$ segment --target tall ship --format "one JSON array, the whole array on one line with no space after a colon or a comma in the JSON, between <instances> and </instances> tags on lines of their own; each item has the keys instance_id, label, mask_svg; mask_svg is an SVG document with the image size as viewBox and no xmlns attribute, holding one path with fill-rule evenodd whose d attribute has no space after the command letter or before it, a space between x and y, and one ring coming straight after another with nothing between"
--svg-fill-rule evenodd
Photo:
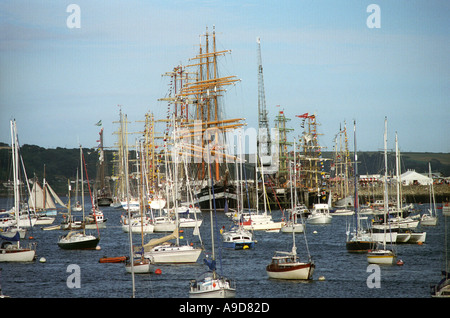
<instances>
[{"instance_id":1,"label":"tall ship","mask_svg":"<svg viewBox=\"0 0 450 318\"><path fill-rule=\"evenodd\" d=\"M180 178L192 178L196 198L201 210L210 210L210 195L214 192L217 210L224 210L236 207L236 190L231 178L227 163L233 163L235 159L227 148L226 135L228 131L244 126L243 118L232 119L225 118L226 108L223 101L223 96L227 87L239 81L234 75L223 76L218 67L218 62L221 57L231 53L230 49L217 51L215 29L210 33L207 28L205 33L201 36L198 54L191 58L188 65L180 65L174 68L172 72L165 73L170 77L170 91L168 95L160 100L166 100L169 104L167 117L168 127L172 128L172 132L166 131L165 140L175 137L175 127L180 149L175 155L188 154L189 158L188 166L189 176L185 175Z\"/></svg>"},{"instance_id":2,"label":"tall ship","mask_svg":"<svg viewBox=\"0 0 450 318\"><path fill-rule=\"evenodd\" d=\"M95 198L97 206L110 206L113 201L110 187L109 182L109 178L106 177L105 169L106 167L106 161L103 143L103 128L100 129L99 135L99 139L98 152L99 158L97 164L97 175L95 185L94 184L95 190Z\"/></svg>"},{"instance_id":3,"label":"tall ship","mask_svg":"<svg viewBox=\"0 0 450 318\"><path fill-rule=\"evenodd\" d=\"M322 151L323 147L319 144L319 135L317 128L318 124L316 115L307 113L300 115L295 115L303 120L301 126L304 130L299 140L300 148L299 152L300 168L300 183L299 188L302 190L305 204L310 205L320 203L328 203L328 194L327 185L325 177L325 161L329 159L322 157Z\"/></svg>"}]
</instances>

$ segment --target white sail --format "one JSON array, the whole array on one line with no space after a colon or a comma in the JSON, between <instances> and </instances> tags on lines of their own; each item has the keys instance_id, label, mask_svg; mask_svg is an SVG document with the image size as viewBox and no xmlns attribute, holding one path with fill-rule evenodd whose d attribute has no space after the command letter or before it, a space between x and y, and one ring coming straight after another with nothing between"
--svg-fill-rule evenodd
<instances>
[{"instance_id":1,"label":"white sail","mask_svg":"<svg viewBox=\"0 0 450 318\"><path fill-rule=\"evenodd\" d=\"M28 204L30 207L34 207L36 210L51 209L56 209L55 203L53 199L59 204L64 207L66 206L55 192L48 183L45 189L45 200L44 198L44 191L40 185L36 182L34 182L30 197L29 196ZM44 207L44 200L46 205Z\"/></svg>"},{"instance_id":2,"label":"white sail","mask_svg":"<svg viewBox=\"0 0 450 318\"><path fill-rule=\"evenodd\" d=\"M36 210L49 209L54 209L56 208L55 204L50 195L49 191L46 188L45 197L45 201L44 198L44 191L40 185L36 182L34 182L30 197L29 198L28 203L30 207L35 207ZM44 204L44 200L45 202L45 207Z\"/></svg>"},{"instance_id":3,"label":"white sail","mask_svg":"<svg viewBox=\"0 0 450 318\"><path fill-rule=\"evenodd\" d=\"M52 195L54 200L59 204L64 207L68 207L59 197L47 182L47 186L50 191L51 195Z\"/></svg>"}]
</instances>

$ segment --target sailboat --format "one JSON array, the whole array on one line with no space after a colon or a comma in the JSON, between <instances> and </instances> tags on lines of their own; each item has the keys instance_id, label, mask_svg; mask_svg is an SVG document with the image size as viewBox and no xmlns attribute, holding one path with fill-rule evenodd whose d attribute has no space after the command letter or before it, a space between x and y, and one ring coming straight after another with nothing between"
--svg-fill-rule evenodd
<instances>
[{"instance_id":1,"label":"sailboat","mask_svg":"<svg viewBox=\"0 0 450 318\"><path fill-rule=\"evenodd\" d=\"M431 168L431 164L429 162L429 176L431 180L430 187L429 186L430 198L430 207L428 210L429 214L423 214L421 217L420 224L426 226L433 226L437 225L438 219L436 211L436 207L434 189L432 178Z\"/></svg>"},{"instance_id":2,"label":"sailboat","mask_svg":"<svg viewBox=\"0 0 450 318\"><path fill-rule=\"evenodd\" d=\"M36 252L35 245L25 248L20 245L19 221L18 223L20 208L20 201L19 178L19 147L18 143L16 122L15 120L10 122L11 129L12 149L13 176L14 184L14 208L16 219L16 227L17 231L14 237L0 237L1 239L5 240L0 247L0 262L30 262L34 260Z\"/></svg>"},{"instance_id":3,"label":"sailboat","mask_svg":"<svg viewBox=\"0 0 450 318\"><path fill-rule=\"evenodd\" d=\"M254 247L255 243L253 239L253 234L251 231L244 229L242 223L234 224L229 230L225 231L221 231L224 248L229 248L237 250L244 249L249 249ZM243 201L244 201L242 182L243 178L242 171L242 165L243 159L241 150L239 170L236 161L236 180L241 180L236 188L238 193L237 212L239 216L243 213L244 207ZM239 141L241 148L241 135ZM239 171L241 175L239 179ZM236 159L237 162L237 156Z\"/></svg>"},{"instance_id":4,"label":"sailboat","mask_svg":"<svg viewBox=\"0 0 450 318\"><path fill-rule=\"evenodd\" d=\"M141 274L145 273L149 273L151 268L151 263L149 259L145 258L143 252L142 253L144 242L144 226L142 221L141 224L141 250L140 257L136 259L134 258L133 245L131 226L131 221L128 225L130 228L129 232L130 248L130 257L127 261L125 265L126 271L129 273L137 273ZM144 194L144 179L142 171L143 171L143 163L142 161L143 157L142 144L140 144L141 150L141 164L142 168L137 172L140 172L140 183L138 186L138 193L140 200L140 215L142 219L145 213ZM128 170L126 167L125 171L126 175L127 187L127 193L129 193L128 186ZM129 218L131 218L131 211L128 209Z\"/></svg>"},{"instance_id":5,"label":"sailboat","mask_svg":"<svg viewBox=\"0 0 450 318\"><path fill-rule=\"evenodd\" d=\"M87 249L96 249L99 242L100 238L93 235L86 234L84 225L82 231L71 231L66 235L60 237L57 244L60 248L68 250ZM83 163L84 159L81 144L80 146L80 156L81 168L82 202L84 203L84 194L83 169ZM84 205L82 203L83 218L84 220L85 209Z\"/></svg>"},{"instance_id":6,"label":"sailboat","mask_svg":"<svg viewBox=\"0 0 450 318\"><path fill-rule=\"evenodd\" d=\"M447 221L447 217L448 216L444 215L444 261L444 267L442 271L442 278L438 284L431 286L431 296L435 298L450 298L450 276L449 265L448 244Z\"/></svg>"},{"instance_id":7,"label":"sailboat","mask_svg":"<svg viewBox=\"0 0 450 318\"><path fill-rule=\"evenodd\" d=\"M68 209L67 214L63 214L63 220L60 225L59 228L65 230L73 230L82 229L84 225L82 221L76 221L74 217L72 214L73 207L71 205L71 201L70 190L71 192L70 180L68 180L68 202L67 207ZM81 204L80 206L81 211L82 211ZM77 180L78 178L78 172L77 174Z\"/></svg>"},{"instance_id":8,"label":"sailboat","mask_svg":"<svg viewBox=\"0 0 450 318\"><path fill-rule=\"evenodd\" d=\"M211 234L212 255L211 260L203 260L210 270L204 275L196 279L192 279L190 282L189 298L234 298L236 294L236 287L234 282L221 275L217 272L216 265L215 251L214 228L215 223L213 216L213 210L216 214L216 209L214 187L210 187L211 191L210 198L210 212ZM208 164L208 169L210 177L211 183L213 183L210 164ZM208 154L209 152L209 146L208 148Z\"/></svg>"},{"instance_id":9,"label":"sailboat","mask_svg":"<svg viewBox=\"0 0 450 318\"><path fill-rule=\"evenodd\" d=\"M386 232L386 227L384 227L383 238L383 248L379 248L379 246L372 250L368 250L367 258L368 262L372 264L381 264L392 265L396 259L396 255L394 251L386 248L386 238L388 234ZM384 146L385 173L384 181L384 221L386 225L387 214L388 212L388 196L387 173L387 118L385 118Z\"/></svg>"},{"instance_id":10,"label":"sailboat","mask_svg":"<svg viewBox=\"0 0 450 318\"><path fill-rule=\"evenodd\" d=\"M163 263L195 263L202 252L202 248L195 247L189 244L183 245L180 244L178 232L179 232L179 226L178 213L175 213L176 227L172 234L162 238L151 240L146 244L144 246L144 251L145 257L150 259L154 264ZM179 142L178 138L174 138L173 156L174 158L174 189L173 189L176 194L178 187L178 154L179 150L178 142ZM175 197L174 202L175 210L177 210L178 205L178 201ZM172 239L176 239L176 244L171 244L167 242Z\"/></svg>"},{"instance_id":11,"label":"sailboat","mask_svg":"<svg viewBox=\"0 0 450 318\"><path fill-rule=\"evenodd\" d=\"M296 187L297 183L296 174L297 176L296 170L296 166L295 137L294 139L294 180L292 185L292 168L289 169L290 175L291 209L289 212L290 216L286 223L285 223L281 229L281 232L285 233L289 233L293 232L298 233L302 233L304 230L304 226L303 222L302 213L298 208L297 203L297 191ZM294 195L293 194L293 187L295 188ZM300 219L300 223L297 221Z\"/></svg>"},{"instance_id":12,"label":"sailboat","mask_svg":"<svg viewBox=\"0 0 450 318\"><path fill-rule=\"evenodd\" d=\"M78 193L79 191L79 187L78 183L79 183L78 169L77 168L76 181L76 191L75 198L76 196L76 201L73 207L72 206L72 211L79 212L83 211L82 210L82 207L79 201L79 197Z\"/></svg>"},{"instance_id":13,"label":"sailboat","mask_svg":"<svg viewBox=\"0 0 450 318\"><path fill-rule=\"evenodd\" d=\"M348 252L360 253L364 253L374 247L376 243L373 239L371 233L364 229L362 227L359 208L358 183L357 151L356 144L356 120L354 123L354 189L354 203L356 222L356 226L354 232L352 233L352 237L350 237L350 231L347 231L347 236L346 247Z\"/></svg>"},{"instance_id":14,"label":"sailboat","mask_svg":"<svg viewBox=\"0 0 450 318\"><path fill-rule=\"evenodd\" d=\"M335 198L333 216L348 216L354 214L354 210L350 208L354 207L354 201L349 189L349 178L350 174L349 169L351 164L349 156L348 145L347 127L345 121L343 130L340 126L339 132L335 137L335 161L330 170L335 171L334 176L334 180L335 186L334 191L335 193L333 198ZM330 188L330 192L329 196L332 197ZM339 146L338 143L338 136L339 134Z\"/></svg>"},{"instance_id":15,"label":"sailboat","mask_svg":"<svg viewBox=\"0 0 450 318\"><path fill-rule=\"evenodd\" d=\"M307 248L308 254L308 261L301 261L297 254L297 250L295 242L295 233L293 230L292 235L293 244L291 252L281 251L276 251L272 259L270 264L266 266L266 272L269 278L279 279L294 280L308 280L312 279L313 274L315 267L315 265L309 253L309 249ZM305 242L307 247L306 234L305 233Z\"/></svg>"},{"instance_id":16,"label":"sailboat","mask_svg":"<svg viewBox=\"0 0 450 318\"><path fill-rule=\"evenodd\" d=\"M262 185L264 212L259 214L259 200L257 195L256 213L252 213L252 211L241 213L239 222L243 225L243 228L247 230L251 230L255 231L260 230L268 232L279 232L281 228L285 225L285 221L274 221L271 214L268 214L268 205L264 174L264 169L260 159L258 160L260 164ZM256 166L255 176L256 184L258 183L258 172ZM258 157L261 158L261 155ZM258 191L258 189L255 190Z\"/></svg>"}]
</instances>

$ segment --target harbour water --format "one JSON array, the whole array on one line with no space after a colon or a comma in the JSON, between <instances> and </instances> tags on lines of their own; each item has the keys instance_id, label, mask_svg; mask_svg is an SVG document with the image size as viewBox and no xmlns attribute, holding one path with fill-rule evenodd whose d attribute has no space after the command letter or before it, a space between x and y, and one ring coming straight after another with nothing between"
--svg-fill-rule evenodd
<instances>
[{"instance_id":1,"label":"harbour water","mask_svg":"<svg viewBox=\"0 0 450 318\"><path fill-rule=\"evenodd\" d=\"M271 280L264 271L275 250L290 250L292 246L292 234L256 232L257 243L254 249L242 250L218 249L216 254L221 254L223 274L236 281L238 298L430 298L430 285L436 284L441 278L440 274L444 264L444 219L440 210L438 226L417 228L427 232L426 242L422 244L407 244L397 245L398 256L405 262L403 266L381 266L379 288L370 288L368 284L372 271L367 272L368 266L365 254L350 254L345 249L346 227L350 216L334 216L331 225L307 225L306 236L311 254L316 265L312 282ZM67 251L57 247L57 238L65 232L59 230L45 231L35 226L28 234L37 245L37 258L33 263L1 263L1 285L4 294L16 298L129 298L132 294L131 274L127 274L123 263L107 264L99 263L100 257L129 256L128 234L121 230L120 215L125 211L103 206L102 210L108 220L106 229L100 229L100 250ZM203 253L196 264L174 265L154 265L152 273L135 275L136 298L188 298L189 281L207 270L203 262ZM211 252L209 213L202 213L201 235L206 251ZM70 284L73 264L80 267L80 288L70 288ZM297 250L301 257L305 257L304 234L296 234ZM192 229L185 229L181 242L199 243L198 238L192 235ZM231 225L231 221L223 214L217 214L218 227ZM281 211L272 211L274 219L281 219ZM0 208L8 208L6 199L0 199ZM134 235L133 239L136 244L140 243L141 235ZM146 235L145 241L163 234ZM414 206L423 212L429 205ZM58 215L53 225L60 224L62 216ZM155 274L155 269L160 269L162 274ZM47 260L43 264L39 261L42 257ZM325 279L319 280L322 275Z\"/></svg>"}]
</instances>

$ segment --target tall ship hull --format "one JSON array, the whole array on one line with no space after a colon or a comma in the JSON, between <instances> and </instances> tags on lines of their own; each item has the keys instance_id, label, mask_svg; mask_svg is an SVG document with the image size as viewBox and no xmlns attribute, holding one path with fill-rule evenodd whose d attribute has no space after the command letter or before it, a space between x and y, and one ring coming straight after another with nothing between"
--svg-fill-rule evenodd
<instances>
[{"instance_id":1,"label":"tall ship hull","mask_svg":"<svg viewBox=\"0 0 450 318\"><path fill-rule=\"evenodd\" d=\"M210 206L210 194L212 197L212 191L214 191L215 203L216 210L223 211L228 208L235 208L237 205L237 195L234 187L230 185L226 186L219 185L215 184L214 186L214 190L207 186L201 189L197 195L199 206L202 211L209 211L211 207Z\"/></svg>"}]
</instances>

